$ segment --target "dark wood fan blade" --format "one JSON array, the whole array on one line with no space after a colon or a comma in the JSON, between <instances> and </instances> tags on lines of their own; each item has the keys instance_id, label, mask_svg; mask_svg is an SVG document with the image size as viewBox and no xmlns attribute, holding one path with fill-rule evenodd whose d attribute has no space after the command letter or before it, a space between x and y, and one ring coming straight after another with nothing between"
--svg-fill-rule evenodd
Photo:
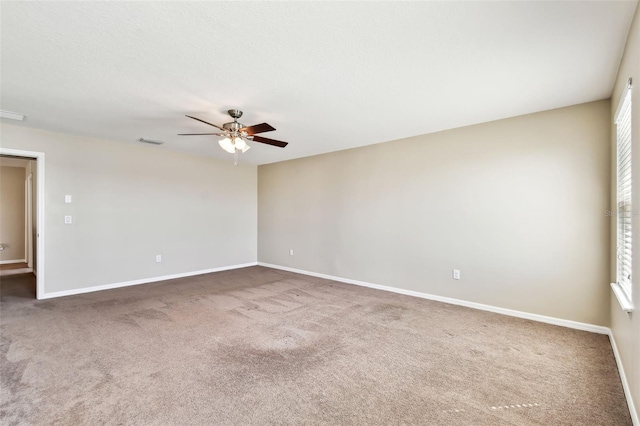
<instances>
[{"instance_id":1,"label":"dark wood fan blade","mask_svg":"<svg viewBox=\"0 0 640 426\"><path fill-rule=\"evenodd\" d=\"M270 125L266 123L262 123L256 125L250 126L240 129L240 131L245 131L249 135L253 135L258 133L262 133L277 130Z\"/></svg>"},{"instance_id":2,"label":"dark wood fan blade","mask_svg":"<svg viewBox=\"0 0 640 426\"><path fill-rule=\"evenodd\" d=\"M198 118L192 116L186 115L188 117L201 122L217 128L224 131L225 129L221 127L211 123L205 121Z\"/></svg>"},{"instance_id":3,"label":"dark wood fan blade","mask_svg":"<svg viewBox=\"0 0 640 426\"><path fill-rule=\"evenodd\" d=\"M226 136L226 134L218 133L197 133L195 134L177 134L180 135L211 135Z\"/></svg>"},{"instance_id":4,"label":"dark wood fan blade","mask_svg":"<svg viewBox=\"0 0 640 426\"><path fill-rule=\"evenodd\" d=\"M253 141L256 142L267 144L283 148L288 145L288 143L272 139L266 138L259 136L253 136Z\"/></svg>"}]
</instances>

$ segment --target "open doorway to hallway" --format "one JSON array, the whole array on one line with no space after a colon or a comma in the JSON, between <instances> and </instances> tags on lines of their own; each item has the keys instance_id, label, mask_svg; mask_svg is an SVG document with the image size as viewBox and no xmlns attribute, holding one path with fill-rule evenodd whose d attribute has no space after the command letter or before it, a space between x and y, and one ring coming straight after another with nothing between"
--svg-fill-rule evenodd
<instances>
[{"instance_id":1,"label":"open doorway to hallway","mask_svg":"<svg viewBox=\"0 0 640 426\"><path fill-rule=\"evenodd\" d=\"M19 283L26 288L21 293L26 297L37 297L36 265L38 254L38 213L37 160L33 158L4 155L0 155L0 285L4 286Z\"/></svg>"}]
</instances>

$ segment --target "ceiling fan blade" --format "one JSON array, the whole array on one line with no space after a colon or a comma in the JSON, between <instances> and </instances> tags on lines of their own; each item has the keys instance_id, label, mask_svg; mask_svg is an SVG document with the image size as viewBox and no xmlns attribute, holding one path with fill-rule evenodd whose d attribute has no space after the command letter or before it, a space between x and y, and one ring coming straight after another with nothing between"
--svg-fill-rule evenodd
<instances>
[{"instance_id":1,"label":"ceiling fan blade","mask_svg":"<svg viewBox=\"0 0 640 426\"><path fill-rule=\"evenodd\" d=\"M259 136L253 136L253 141L256 142L267 144L283 148L288 145L288 143L272 139L266 138Z\"/></svg>"},{"instance_id":2,"label":"ceiling fan blade","mask_svg":"<svg viewBox=\"0 0 640 426\"><path fill-rule=\"evenodd\" d=\"M195 134L177 134L180 135L211 135L226 136L226 134L218 133L197 133Z\"/></svg>"},{"instance_id":3,"label":"ceiling fan blade","mask_svg":"<svg viewBox=\"0 0 640 426\"><path fill-rule=\"evenodd\" d=\"M225 129L221 127L211 123L205 121L198 118L192 116L186 115L188 117L201 122L217 128L221 130L225 131Z\"/></svg>"},{"instance_id":4,"label":"ceiling fan blade","mask_svg":"<svg viewBox=\"0 0 640 426\"><path fill-rule=\"evenodd\" d=\"M262 123L256 125L250 126L240 129L240 131L244 131L249 135L253 135L258 133L262 133L276 130L275 128L270 125L266 123Z\"/></svg>"}]
</instances>

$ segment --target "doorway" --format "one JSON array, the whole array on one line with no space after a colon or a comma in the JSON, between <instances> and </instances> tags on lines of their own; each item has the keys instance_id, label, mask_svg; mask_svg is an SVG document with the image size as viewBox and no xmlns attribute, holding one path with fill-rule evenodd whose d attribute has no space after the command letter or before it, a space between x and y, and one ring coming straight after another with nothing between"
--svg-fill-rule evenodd
<instances>
[{"instance_id":1,"label":"doorway","mask_svg":"<svg viewBox=\"0 0 640 426\"><path fill-rule=\"evenodd\" d=\"M40 299L45 298L44 291L44 153L0 148L0 219L0 278L2 282L2 293L22 297L33 297Z\"/></svg>"}]
</instances>

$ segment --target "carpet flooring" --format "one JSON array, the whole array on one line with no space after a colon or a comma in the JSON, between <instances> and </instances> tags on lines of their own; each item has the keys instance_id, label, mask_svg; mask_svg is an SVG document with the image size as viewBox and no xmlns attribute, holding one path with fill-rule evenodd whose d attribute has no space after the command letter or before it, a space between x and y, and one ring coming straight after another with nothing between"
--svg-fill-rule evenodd
<instances>
[{"instance_id":1,"label":"carpet flooring","mask_svg":"<svg viewBox=\"0 0 640 426\"><path fill-rule=\"evenodd\" d=\"M41 301L34 300L33 277L27 276L5 278L0 283L1 362L0 423L4 425L33 424L78 425L283 425L287 424L366 425L632 425L608 337L601 335L260 267L252 267L188 278Z\"/></svg>"}]
</instances>

